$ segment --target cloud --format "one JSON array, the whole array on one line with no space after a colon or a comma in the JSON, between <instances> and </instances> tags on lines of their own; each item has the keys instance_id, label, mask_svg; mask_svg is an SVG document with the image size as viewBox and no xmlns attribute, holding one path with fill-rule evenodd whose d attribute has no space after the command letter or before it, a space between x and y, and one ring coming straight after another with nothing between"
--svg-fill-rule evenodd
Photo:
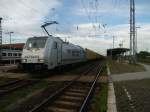
<instances>
[{"instance_id":1,"label":"cloud","mask_svg":"<svg viewBox=\"0 0 150 112\"><path fill-rule=\"evenodd\" d=\"M104 38L98 38L84 37L72 35L68 36L69 35L60 34L56 34L58 35L65 41L67 41L74 44L82 46L83 48L87 48L92 50L101 54L106 55L106 50L111 47L111 41L109 40L106 41Z\"/></svg>"},{"instance_id":2,"label":"cloud","mask_svg":"<svg viewBox=\"0 0 150 112\"><path fill-rule=\"evenodd\" d=\"M72 33L62 34L57 34L57 36L62 37L64 41L66 38L69 42L82 46L82 47L91 49L99 53L106 55L106 51L108 48L112 48L113 40L113 36L115 36L115 47L119 47L119 44L122 43L123 43L123 47L127 48L131 47L129 45L130 36L129 38L129 28L130 28L129 24L125 24L115 25L108 28L106 33L100 32L93 30L92 33L89 34L89 30L87 29L91 28L92 30L92 23L89 23L85 24L78 24L73 26L79 26L79 30L81 26L82 30L80 31L74 30L76 31L72 31ZM145 50L149 48L150 40L150 24L144 23L138 23L138 25L142 28L138 29L138 42L138 51ZM89 36L92 35L94 36ZM100 36L97 36L98 35Z\"/></svg>"},{"instance_id":3,"label":"cloud","mask_svg":"<svg viewBox=\"0 0 150 112\"><path fill-rule=\"evenodd\" d=\"M90 0L86 1L88 0L81 0L84 2L80 2L80 5L77 5L72 11L75 15L82 16L88 16L88 18L92 20L96 15L97 17L97 18L102 20L103 21L102 19L104 19L104 20L108 18L109 17L114 18L118 18L120 17L125 18L129 18L130 6L130 1L128 0L127 1L121 0L114 0L110 1L112 0L101 1L99 0L98 3L95 5L95 4L94 0L91 3ZM149 9L150 11L149 3L143 1L142 4L137 1L135 3L136 14L139 16L144 14L145 15L149 15ZM96 7L97 4L97 6L97 9Z\"/></svg>"},{"instance_id":4,"label":"cloud","mask_svg":"<svg viewBox=\"0 0 150 112\"><path fill-rule=\"evenodd\" d=\"M125 47L129 48L129 24L122 24L110 26L106 26L104 29L103 23L102 23L83 21L86 18L80 18L81 16L83 17L88 15L85 13L85 9L82 4L77 4L74 6L68 6L73 8L72 13L75 14L68 17L71 19L72 23L62 27L63 31L55 31L53 34L60 37L64 39L64 41L66 37L68 41L81 46L92 49L102 54L106 54L106 49L112 47L112 37L114 34L115 38L115 47L118 47L119 43L123 42L124 46ZM56 8L56 9L62 6L62 1L58 0L0 0L0 17L3 17L3 22L2 24L4 33L8 31L14 31L13 39L17 39L13 41L16 42L20 42L19 38L23 39L22 42L24 42L27 37L32 36L45 35L40 27L47 18L53 18L54 16L52 9L52 8ZM121 3L116 3L105 1L104 0L103 4L99 4L98 10L96 10L93 6L91 7L87 6L86 9L88 13L91 17L97 14L98 17L106 17L101 20L102 21L109 21L116 22L107 16L117 17L115 18L126 17L124 18L129 17L129 4L127 2L123 3L121 0ZM150 23L138 23L141 27L138 31L138 50L144 50L149 47L150 41L149 36L150 38ZM148 5L139 4L136 6L137 12L137 14L146 14L149 12L144 9L149 10ZM59 13L70 13L69 11L64 12L60 11L57 15L56 13L57 18L64 20L66 18L58 18L64 16L59 16ZM3 38L4 42L8 40L7 36L3 33L4 40ZM49 31L52 32L57 29L53 27L54 28ZM73 18L77 18L78 16L80 20L76 20ZM70 28L66 29L65 28L66 26ZM86 4L86 0L82 0L85 2ZM118 21L115 23L118 24ZM128 19L125 20L129 20L129 18Z\"/></svg>"},{"instance_id":5,"label":"cloud","mask_svg":"<svg viewBox=\"0 0 150 112\"><path fill-rule=\"evenodd\" d=\"M127 15L129 12L129 2L119 1L118 3L113 1L114 0L110 1L97 1L96 5L94 1L90 1L82 0L82 3L81 1L79 6L78 4L75 9L74 8L73 13L77 14L75 15L83 16L87 16L87 15L91 17L92 19L92 16L97 15L99 17L110 16L114 16L114 15L126 17L129 15Z\"/></svg>"},{"instance_id":6,"label":"cloud","mask_svg":"<svg viewBox=\"0 0 150 112\"><path fill-rule=\"evenodd\" d=\"M145 50L148 48L149 48L150 40L150 31L149 33L150 29L150 24L148 23L137 23L140 27L141 28L137 29L137 37L138 51ZM118 44L122 41L124 41L124 47L130 48L129 47L129 39L130 41L129 32L129 25L127 24L121 24L123 25L118 25L114 26L109 29L109 34L115 35L116 37L116 41L115 39L116 43L116 46L118 46Z\"/></svg>"},{"instance_id":7,"label":"cloud","mask_svg":"<svg viewBox=\"0 0 150 112\"><path fill-rule=\"evenodd\" d=\"M82 47L94 50L94 51L104 55L106 55L106 49L108 49L109 48L111 44L110 41L107 41L101 38L97 38L83 37L74 37L76 38L71 38L67 39L70 40L68 41L78 45L82 46Z\"/></svg>"},{"instance_id":8,"label":"cloud","mask_svg":"<svg viewBox=\"0 0 150 112\"><path fill-rule=\"evenodd\" d=\"M53 13L51 10L53 9L51 8L59 7L61 4L62 3L58 0L0 0L0 16L3 17L2 26L3 24L3 31L5 32L10 31L14 31L15 33L15 35L27 36L38 35L42 35L43 33L40 27L43 23L44 21L44 17L45 17ZM5 34L4 35L5 37Z\"/></svg>"},{"instance_id":9,"label":"cloud","mask_svg":"<svg viewBox=\"0 0 150 112\"><path fill-rule=\"evenodd\" d=\"M71 30L72 34L77 35L84 36L85 38L85 36L89 37L93 37L94 36L95 38L96 34L98 36L104 35L104 33L106 30L106 25L105 24L97 23L83 23L79 24L74 24L73 27L72 32Z\"/></svg>"}]
</instances>

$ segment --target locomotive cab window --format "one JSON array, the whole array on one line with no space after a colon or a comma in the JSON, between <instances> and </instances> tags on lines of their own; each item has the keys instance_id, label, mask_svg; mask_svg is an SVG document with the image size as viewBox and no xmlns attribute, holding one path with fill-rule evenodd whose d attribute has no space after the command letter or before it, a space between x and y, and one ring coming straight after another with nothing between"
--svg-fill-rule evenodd
<instances>
[{"instance_id":1,"label":"locomotive cab window","mask_svg":"<svg viewBox=\"0 0 150 112\"><path fill-rule=\"evenodd\" d=\"M46 43L47 38L43 37L41 38L32 38L28 39L27 43L26 44L25 48L29 49L32 48L44 48Z\"/></svg>"}]
</instances>

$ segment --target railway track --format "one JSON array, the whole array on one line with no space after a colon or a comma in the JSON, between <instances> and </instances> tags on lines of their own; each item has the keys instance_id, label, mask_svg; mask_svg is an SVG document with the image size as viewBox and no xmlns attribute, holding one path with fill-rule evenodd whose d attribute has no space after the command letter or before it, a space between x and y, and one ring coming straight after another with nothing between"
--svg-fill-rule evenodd
<instances>
[{"instance_id":1,"label":"railway track","mask_svg":"<svg viewBox=\"0 0 150 112\"><path fill-rule=\"evenodd\" d=\"M38 82L34 80L22 80L20 79L16 80L18 79L7 82L9 83L1 84L0 87L0 97L2 97L2 96L12 92L19 89L27 86L36 83L34 82Z\"/></svg>"},{"instance_id":2,"label":"railway track","mask_svg":"<svg viewBox=\"0 0 150 112\"><path fill-rule=\"evenodd\" d=\"M79 76L68 84L58 90L53 94L44 100L39 104L34 106L29 112L87 112L87 107L94 92L96 85L96 83L103 67L103 65L99 65L101 66L94 66L89 69L83 74ZM79 82L78 80L82 75L86 75L92 72L94 76L95 74L95 79L94 77L93 82L87 83Z\"/></svg>"},{"instance_id":3,"label":"railway track","mask_svg":"<svg viewBox=\"0 0 150 112\"><path fill-rule=\"evenodd\" d=\"M17 82L21 80L19 79L13 79L7 78L9 79L4 79L0 80L1 82L0 83L0 87L3 87L8 86Z\"/></svg>"}]
</instances>

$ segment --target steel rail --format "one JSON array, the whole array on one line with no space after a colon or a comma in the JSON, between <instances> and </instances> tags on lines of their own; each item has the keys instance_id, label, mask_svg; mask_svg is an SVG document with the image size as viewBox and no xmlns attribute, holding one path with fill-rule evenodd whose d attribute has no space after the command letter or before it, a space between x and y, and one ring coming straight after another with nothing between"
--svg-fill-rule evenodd
<instances>
[{"instance_id":1,"label":"steel rail","mask_svg":"<svg viewBox=\"0 0 150 112\"><path fill-rule=\"evenodd\" d=\"M32 84L36 83L36 81L26 80L21 80L17 82L12 84L12 85L5 86L0 88L0 97L5 96L3 95L9 94L9 93L21 88L28 86Z\"/></svg>"},{"instance_id":2,"label":"steel rail","mask_svg":"<svg viewBox=\"0 0 150 112\"><path fill-rule=\"evenodd\" d=\"M42 102L34 107L34 108L29 111L30 112L35 112L40 111L41 108L42 110L42 107L46 106L50 100L56 99L54 98L57 97L59 95L73 84L83 75L87 74L96 66L94 65L85 72L80 75L74 79L68 84L62 88L61 88L53 94L46 99Z\"/></svg>"},{"instance_id":3,"label":"steel rail","mask_svg":"<svg viewBox=\"0 0 150 112\"><path fill-rule=\"evenodd\" d=\"M18 80L8 81L8 83L0 84L0 87L4 87L14 84L18 83L23 80L19 79Z\"/></svg>"},{"instance_id":4,"label":"steel rail","mask_svg":"<svg viewBox=\"0 0 150 112\"><path fill-rule=\"evenodd\" d=\"M93 80L92 86L91 86L89 91L80 109L79 108L79 112L87 112L87 106L90 100L95 88L96 84L97 81L103 68L103 64L100 68L100 69L94 81Z\"/></svg>"}]
</instances>

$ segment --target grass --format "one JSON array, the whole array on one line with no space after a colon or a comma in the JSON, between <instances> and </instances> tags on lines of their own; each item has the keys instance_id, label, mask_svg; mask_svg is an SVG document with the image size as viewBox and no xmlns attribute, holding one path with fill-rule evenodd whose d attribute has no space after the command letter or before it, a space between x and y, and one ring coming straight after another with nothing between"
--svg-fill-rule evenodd
<instances>
[{"instance_id":1,"label":"grass","mask_svg":"<svg viewBox=\"0 0 150 112\"><path fill-rule=\"evenodd\" d=\"M108 90L108 83L101 83L100 86L100 90L99 90L97 94L96 92L96 95L94 99L95 109L95 111L93 112L106 112L107 110L107 104ZM105 65L101 73L101 76L107 76L107 66Z\"/></svg>"},{"instance_id":2,"label":"grass","mask_svg":"<svg viewBox=\"0 0 150 112\"><path fill-rule=\"evenodd\" d=\"M150 65L150 59L138 59L139 62Z\"/></svg>"},{"instance_id":3,"label":"grass","mask_svg":"<svg viewBox=\"0 0 150 112\"><path fill-rule=\"evenodd\" d=\"M108 84L101 84L100 88L100 92L96 95L95 100L95 109L96 111L94 112L106 112L107 110L107 100L108 88Z\"/></svg>"},{"instance_id":4,"label":"grass","mask_svg":"<svg viewBox=\"0 0 150 112\"><path fill-rule=\"evenodd\" d=\"M107 76L107 66L105 65L102 70L101 75L102 76Z\"/></svg>"},{"instance_id":5,"label":"grass","mask_svg":"<svg viewBox=\"0 0 150 112\"><path fill-rule=\"evenodd\" d=\"M121 62L113 61L112 60L108 62L108 63L110 70L111 74L118 74L127 73L136 72L140 72L145 71L145 69L143 65L137 64L130 64L123 62L125 63Z\"/></svg>"},{"instance_id":6,"label":"grass","mask_svg":"<svg viewBox=\"0 0 150 112\"><path fill-rule=\"evenodd\" d=\"M34 85L24 88L23 88L13 92L13 93L3 96L5 97L0 97L0 112L5 112L5 108L9 105L17 101L22 98L24 98L31 93L35 91L43 88L43 89L47 87L48 85L48 83L46 82L41 82L37 84L34 84Z\"/></svg>"}]
</instances>

